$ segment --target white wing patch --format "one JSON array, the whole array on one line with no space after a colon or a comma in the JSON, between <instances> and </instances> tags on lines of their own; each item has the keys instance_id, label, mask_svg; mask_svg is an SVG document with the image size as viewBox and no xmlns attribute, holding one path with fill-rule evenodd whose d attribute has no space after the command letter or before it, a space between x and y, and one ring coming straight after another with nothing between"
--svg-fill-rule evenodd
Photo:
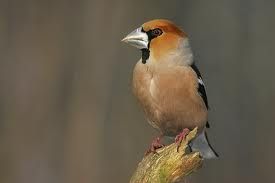
<instances>
[{"instance_id":1,"label":"white wing patch","mask_svg":"<svg viewBox=\"0 0 275 183\"><path fill-rule=\"evenodd\" d=\"M201 77L198 77L198 80L199 84L203 85L204 86L205 86L203 81Z\"/></svg>"}]
</instances>

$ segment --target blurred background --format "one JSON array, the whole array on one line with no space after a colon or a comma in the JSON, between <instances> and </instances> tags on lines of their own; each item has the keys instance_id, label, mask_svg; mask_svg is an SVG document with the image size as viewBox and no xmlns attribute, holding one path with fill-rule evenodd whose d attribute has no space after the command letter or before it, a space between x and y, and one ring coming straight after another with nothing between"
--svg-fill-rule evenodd
<instances>
[{"instance_id":1,"label":"blurred background","mask_svg":"<svg viewBox=\"0 0 275 183\"><path fill-rule=\"evenodd\" d=\"M261 0L191 0L164 1L88 0L71 1L59 0L0 0L0 155L0 183L53 183L128 182L138 163L157 132L146 122L141 110L131 92L131 82L132 70L141 53L134 48L120 42L123 37L146 21L157 18L168 18L183 28L189 35L196 61L204 77L211 109L209 119L211 125L209 137L213 145L220 155L220 160L206 161L203 168L189 177L190 183L226 183L261 182L270 183L275 182L274 172L275 152L275 84L274 80L275 54L275 1Z\"/></svg>"}]
</instances>

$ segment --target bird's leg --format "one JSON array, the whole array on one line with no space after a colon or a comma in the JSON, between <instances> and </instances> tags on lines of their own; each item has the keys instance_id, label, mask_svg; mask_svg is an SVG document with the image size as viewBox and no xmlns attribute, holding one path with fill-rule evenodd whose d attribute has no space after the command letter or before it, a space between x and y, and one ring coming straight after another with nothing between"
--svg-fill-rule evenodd
<instances>
[{"instance_id":1,"label":"bird's leg","mask_svg":"<svg viewBox=\"0 0 275 183\"><path fill-rule=\"evenodd\" d=\"M165 147L163 146L165 145L160 142L162 137L163 137L163 135L159 135L161 136L155 138L152 142L149 149L146 151L145 155L147 155L151 153L151 152L155 154L156 152L157 154L156 150L160 148Z\"/></svg>"},{"instance_id":2,"label":"bird's leg","mask_svg":"<svg viewBox=\"0 0 275 183\"><path fill-rule=\"evenodd\" d=\"M178 151L182 141L184 140L186 136L190 131L188 128L184 128L181 133L178 134L175 138L175 143L177 143L177 153Z\"/></svg>"}]
</instances>

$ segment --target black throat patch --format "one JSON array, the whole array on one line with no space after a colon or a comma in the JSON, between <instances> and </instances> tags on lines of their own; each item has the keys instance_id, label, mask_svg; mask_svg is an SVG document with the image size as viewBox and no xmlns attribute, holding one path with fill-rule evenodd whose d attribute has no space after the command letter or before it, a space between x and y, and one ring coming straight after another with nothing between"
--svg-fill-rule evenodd
<instances>
[{"instance_id":1,"label":"black throat patch","mask_svg":"<svg viewBox=\"0 0 275 183\"><path fill-rule=\"evenodd\" d=\"M142 29L141 31L146 33L148 37L148 44L147 48L141 49L142 53L142 63L145 64L146 64L146 62L150 55L150 49L149 51L151 40L161 35L162 34L162 30L158 28L145 32L143 28Z\"/></svg>"},{"instance_id":2,"label":"black throat patch","mask_svg":"<svg viewBox=\"0 0 275 183\"><path fill-rule=\"evenodd\" d=\"M146 62L150 55L150 53L149 49L144 48L146 49L141 49L142 53L142 63L145 64L146 64Z\"/></svg>"}]
</instances>

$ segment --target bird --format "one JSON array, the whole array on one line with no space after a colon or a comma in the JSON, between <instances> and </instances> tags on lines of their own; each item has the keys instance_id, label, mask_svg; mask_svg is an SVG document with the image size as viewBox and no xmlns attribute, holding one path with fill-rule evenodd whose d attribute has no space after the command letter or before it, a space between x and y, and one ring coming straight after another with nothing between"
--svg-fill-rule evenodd
<instances>
[{"instance_id":1,"label":"bird","mask_svg":"<svg viewBox=\"0 0 275 183\"><path fill-rule=\"evenodd\" d=\"M137 62L133 70L132 85L133 92L141 106L144 112L146 118L150 125L160 132L160 136L153 140L149 152L157 152L155 150L164 146L160 141L163 136L174 137L179 148L181 142L192 129L198 127L198 134L189 144L192 151L199 151L204 159L211 159L219 157L217 153L210 144L207 135L206 131L209 127L208 116L208 111L209 107L204 83L200 72L198 68L195 64L187 33L170 20L162 19L155 19L145 23L127 35L122 41L141 50L141 58Z\"/></svg>"}]
</instances>

